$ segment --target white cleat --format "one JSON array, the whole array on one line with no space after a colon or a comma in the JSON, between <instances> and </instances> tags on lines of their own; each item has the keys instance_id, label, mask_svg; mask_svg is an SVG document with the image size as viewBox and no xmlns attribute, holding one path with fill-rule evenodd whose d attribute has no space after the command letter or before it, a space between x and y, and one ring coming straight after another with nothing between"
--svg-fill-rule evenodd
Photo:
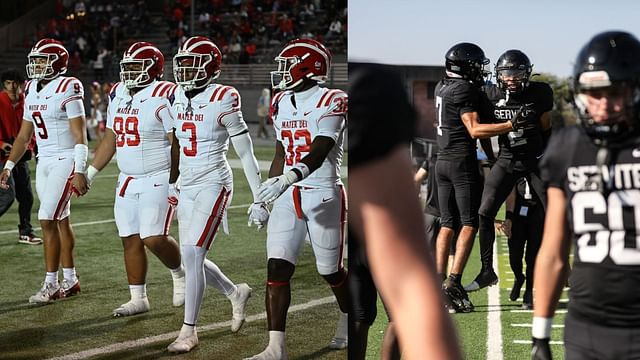
<instances>
[{"instance_id":1,"label":"white cleat","mask_svg":"<svg viewBox=\"0 0 640 360\"><path fill-rule=\"evenodd\" d=\"M271 347L267 347L264 351L259 354L252 356L243 360L288 360L288 358L285 348L275 349Z\"/></svg>"},{"instance_id":2,"label":"white cleat","mask_svg":"<svg viewBox=\"0 0 640 360\"><path fill-rule=\"evenodd\" d=\"M56 300L64 297L64 292L57 282L55 283L44 283L40 290L33 295L29 299L29 303L34 304L43 304L50 303Z\"/></svg>"},{"instance_id":3,"label":"white cleat","mask_svg":"<svg viewBox=\"0 0 640 360\"><path fill-rule=\"evenodd\" d=\"M142 299L132 300L128 302L121 305L113 311L112 316L117 317L130 316L150 311L150 306L147 298L146 297Z\"/></svg>"},{"instance_id":4,"label":"white cleat","mask_svg":"<svg viewBox=\"0 0 640 360\"><path fill-rule=\"evenodd\" d=\"M173 279L173 306L175 307L179 307L185 304L185 278L183 275L182 277Z\"/></svg>"},{"instance_id":5,"label":"white cleat","mask_svg":"<svg viewBox=\"0 0 640 360\"><path fill-rule=\"evenodd\" d=\"M236 332L240 330L245 321L246 315L246 307L248 300L251 296L253 290L245 283L237 285L237 288L235 292L229 296L229 298L232 304L232 318L231 331Z\"/></svg>"},{"instance_id":6,"label":"white cleat","mask_svg":"<svg viewBox=\"0 0 640 360\"><path fill-rule=\"evenodd\" d=\"M348 344L348 314L341 313L335 335L330 341L328 346L330 349L334 349L338 350L347 348Z\"/></svg>"},{"instance_id":7,"label":"white cleat","mask_svg":"<svg viewBox=\"0 0 640 360\"><path fill-rule=\"evenodd\" d=\"M190 351L198 345L197 331L195 329L188 334L183 334L182 330L177 339L168 346L167 349L170 353L185 353Z\"/></svg>"}]
</instances>

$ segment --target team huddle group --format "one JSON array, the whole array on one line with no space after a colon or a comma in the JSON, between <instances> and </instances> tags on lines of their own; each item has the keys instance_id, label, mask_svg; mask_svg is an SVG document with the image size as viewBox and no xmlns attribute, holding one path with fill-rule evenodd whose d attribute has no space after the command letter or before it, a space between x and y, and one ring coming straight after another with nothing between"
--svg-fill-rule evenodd
<instances>
[{"instance_id":1,"label":"team huddle group","mask_svg":"<svg viewBox=\"0 0 640 360\"><path fill-rule=\"evenodd\" d=\"M244 323L246 304L253 291L246 283L235 284L206 256L220 227L228 233L226 211L233 196L233 178L227 155L230 141L239 157L254 200L248 210L248 224L261 228L267 225L267 289L265 297L269 332L269 344L263 352L249 359L287 359L284 331L291 294L289 282L306 236L311 242L318 270L335 294L341 313L335 336L329 343L329 348L342 349L347 346L347 273L342 260L346 214L346 200L340 174L343 134L346 125L347 95L341 90L319 87L327 78L331 64L331 53L324 45L312 39L297 39L287 43L275 60L279 68L270 74L274 91L271 112L277 137L276 149L267 180L263 182L250 135L242 115L240 94L234 87L215 83L221 71L222 54L216 45L205 37L196 36L186 40L173 58L174 82L163 81L164 55L149 42L135 42L125 51L120 66L120 81L110 90L105 137L96 150L92 164L87 166L88 153L82 83L77 78L65 76L69 54L61 43L52 39L42 39L35 44L28 55L27 74L30 80L25 84L24 120L0 178L0 187L7 188L12 168L22 156L34 133L39 151L36 172L36 188L40 203L38 215L43 231L46 273L42 287L28 299L30 303L48 303L80 293L80 284L75 269L73 251L75 239L69 220L71 195L85 196L98 174L115 154L120 172L115 189L114 217L122 242L131 299L113 310L113 316L129 316L150 311L145 282L147 268L146 247L170 270L173 280L173 306L184 306L184 322L176 340L167 347L169 352L186 353L198 344L196 324L206 285L211 286L227 296L232 305L232 331L237 332ZM179 222L179 243L168 234L174 211ZM63 281L58 278L59 263L63 269Z\"/></svg>"}]
</instances>

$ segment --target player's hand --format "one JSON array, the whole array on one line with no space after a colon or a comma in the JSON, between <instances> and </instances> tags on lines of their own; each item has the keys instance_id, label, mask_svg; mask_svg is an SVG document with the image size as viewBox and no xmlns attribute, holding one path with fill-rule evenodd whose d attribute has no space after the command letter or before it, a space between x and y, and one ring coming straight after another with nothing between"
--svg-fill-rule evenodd
<instances>
[{"instance_id":1,"label":"player's hand","mask_svg":"<svg viewBox=\"0 0 640 360\"><path fill-rule=\"evenodd\" d=\"M514 115L510 120L513 130L526 130L535 129L536 125L532 118L535 116L536 111L533 109L532 104L524 104L518 109Z\"/></svg>"},{"instance_id":2,"label":"player's hand","mask_svg":"<svg viewBox=\"0 0 640 360\"><path fill-rule=\"evenodd\" d=\"M265 182L263 182L258 190L258 197L262 202L269 203L274 202L290 185L290 184L285 174L276 177L267 179Z\"/></svg>"},{"instance_id":3,"label":"player's hand","mask_svg":"<svg viewBox=\"0 0 640 360\"><path fill-rule=\"evenodd\" d=\"M512 232L512 221L511 219L507 219L501 223L500 228L507 238L511 238Z\"/></svg>"},{"instance_id":4,"label":"player's hand","mask_svg":"<svg viewBox=\"0 0 640 360\"><path fill-rule=\"evenodd\" d=\"M72 180L72 190L76 195L78 197L82 196L86 194L89 188L87 179L85 174L81 173L75 173Z\"/></svg>"},{"instance_id":5,"label":"player's hand","mask_svg":"<svg viewBox=\"0 0 640 360\"><path fill-rule=\"evenodd\" d=\"M178 181L175 182L177 183L169 184L168 197L168 201L171 206L177 206L179 197L180 190Z\"/></svg>"},{"instance_id":6,"label":"player's hand","mask_svg":"<svg viewBox=\"0 0 640 360\"><path fill-rule=\"evenodd\" d=\"M4 189L5 190L9 189L9 186L8 181L11 175L11 170L5 169L3 169L0 175L0 188Z\"/></svg>"},{"instance_id":7,"label":"player's hand","mask_svg":"<svg viewBox=\"0 0 640 360\"><path fill-rule=\"evenodd\" d=\"M252 225L256 225L258 230L262 229L268 220L270 214L267 205L263 202L253 202L249 207L247 213L249 216L248 223L248 227L251 227Z\"/></svg>"},{"instance_id":8,"label":"player's hand","mask_svg":"<svg viewBox=\"0 0 640 360\"><path fill-rule=\"evenodd\" d=\"M533 344L532 342L531 359L534 360L551 360L552 358L549 342L549 338L543 339L532 338Z\"/></svg>"}]
</instances>

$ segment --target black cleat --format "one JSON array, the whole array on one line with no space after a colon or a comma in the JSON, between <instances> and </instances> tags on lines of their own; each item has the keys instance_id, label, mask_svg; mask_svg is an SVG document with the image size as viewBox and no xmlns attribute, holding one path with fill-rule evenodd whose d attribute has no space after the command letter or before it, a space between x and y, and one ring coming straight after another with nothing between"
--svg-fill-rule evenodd
<instances>
[{"instance_id":1,"label":"black cleat","mask_svg":"<svg viewBox=\"0 0 640 360\"><path fill-rule=\"evenodd\" d=\"M524 276L520 274L520 275L515 277L514 283L509 297L511 301L516 301L520 296L521 288L524 284L525 278Z\"/></svg>"},{"instance_id":2,"label":"black cleat","mask_svg":"<svg viewBox=\"0 0 640 360\"><path fill-rule=\"evenodd\" d=\"M493 269L488 270L484 270L479 273L473 281L464 288L467 292L471 292L479 290L486 287L494 285L498 283L498 278Z\"/></svg>"},{"instance_id":3,"label":"black cleat","mask_svg":"<svg viewBox=\"0 0 640 360\"><path fill-rule=\"evenodd\" d=\"M450 303L449 313L466 313L470 312L474 310L474 306L469 299L467 293L463 287L458 283L450 279L446 279L443 283L442 287L443 291L448 298Z\"/></svg>"},{"instance_id":4,"label":"black cleat","mask_svg":"<svg viewBox=\"0 0 640 360\"><path fill-rule=\"evenodd\" d=\"M522 308L526 310L531 310L533 309L533 305L532 290L530 289L526 289L523 296L523 301Z\"/></svg>"}]
</instances>

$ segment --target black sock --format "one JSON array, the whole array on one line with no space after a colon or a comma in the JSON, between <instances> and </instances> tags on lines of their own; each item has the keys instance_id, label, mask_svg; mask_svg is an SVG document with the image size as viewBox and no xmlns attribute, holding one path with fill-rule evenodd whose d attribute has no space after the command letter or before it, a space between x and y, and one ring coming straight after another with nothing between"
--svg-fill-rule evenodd
<instances>
[{"instance_id":1,"label":"black sock","mask_svg":"<svg viewBox=\"0 0 640 360\"><path fill-rule=\"evenodd\" d=\"M495 236L494 219L481 215L479 217L479 235L480 251L482 267L482 271L488 271L493 269L492 263L493 261L493 245L495 240Z\"/></svg>"}]
</instances>

